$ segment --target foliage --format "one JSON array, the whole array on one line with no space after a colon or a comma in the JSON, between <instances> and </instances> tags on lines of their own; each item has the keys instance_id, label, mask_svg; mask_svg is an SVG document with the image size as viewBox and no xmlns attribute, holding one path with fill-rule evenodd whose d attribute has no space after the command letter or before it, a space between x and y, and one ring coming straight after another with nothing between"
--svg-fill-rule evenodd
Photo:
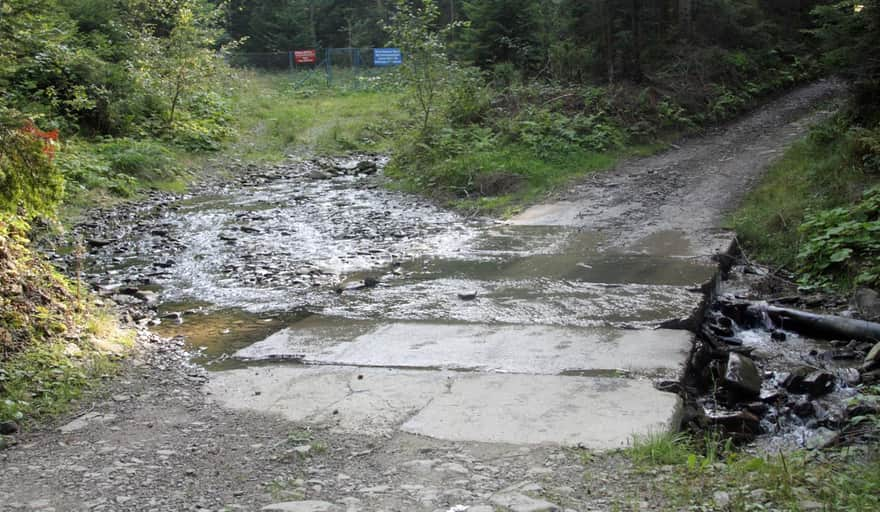
<instances>
[{"instance_id":1,"label":"foliage","mask_svg":"<svg viewBox=\"0 0 880 512\"><path fill-rule=\"evenodd\" d=\"M63 194L63 179L57 168L52 164L43 150L44 146L43 141L18 129L6 128L0 124L0 212L13 213L23 208L27 215L52 215Z\"/></svg>"},{"instance_id":2,"label":"foliage","mask_svg":"<svg viewBox=\"0 0 880 512\"><path fill-rule=\"evenodd\" d=\"M28 224L16 216L0 212L0 419L28 420L40 415L57 413L95 381L96 377L111 369L109 350L122 350L121 346L130 342L128 335L118 330L114 319L95 309L77 286L73 286L42 258L27 247Z\"/></svg>"},{"instance_id":3,"label":"foliage","mask_svg":"<svg viewBox=\"0 0 880 512\"><path fill-rule=\"evenodd\" d=\"M250 159L278 161L292 153L308 156L321 152L359 151L389 151L394 134L405 121L405 114L398 108L400 96L385 80L394 80L388 75L366 87L356 90L328 85L325 79L314 79L312 75L269 74L238 71L229 85L234 116L237 120L239 139L230 149L231 153Z\"/></svg>"},{"instance_id":4,"label":"foliage","mask_svg":"<svg viewBox=\"0 0 880 512\"><path fill-rule=\"evenodd\" d=\"M858 511L876 509L880 504L880 455L875 444L860 448L823 452L798 451L771 455L755 456L736 450L731 444L711 435L698 440L689 434L671 434L667 433L636 437L632 446L623 451L638 468L652 472L661 467L664 475L661 485L670 509L715 510L714 497L720 491L727 493L729 500L725 510L741 512L768 510L799 510L804 501L817 501L829 510ZM601 460L592 463L602 464Z\"/></svg>"},{"instance_id":5,"label":"foliage","mask_svg":"<svg viewBox=\"0 0 880 512\"><path fill-rule=\"evenodd\" d=\"M877 283L876 212L876 185L880 180L880 174L874 166L877 154L872 148L874 130L852 125L852 119L841 114L814 128L807 139L792 146L781 159L772 165L764 182L749 194L743 207L733 214L731 223L745 249L761 260L802 272L802 283L824 286L831 284L847 287L857 283L868 284Z\"/></svg>"},{"instance_id":6,"label":"foliage","mask_svg":"<svg viewBox=\"0 0 880 512\"><path fill-rule=\"evenodd\" d=\"M439 8L433 0L424 0L419 7L414 7L410 0L397 0L397 9L390 23L385 28L389 35L391 44L398 46L407 55L399 69L403 82L411 91L406 97L411 99L410 109L418 116L422 135L427 135L432 116L441 107L442 95L451 85L449 77L456 74L457 68L449 62L446 52L445 35L461 24L454 23L446 26L439 30L435 28L440 16Z\"/></svg>"},{"instance_id":7,"label":"foliage","mask_svg":"<svg viewBox=\"0 0 880 512\"><path fill-rule=\"evenodd\" d=\"M809 284L829 284L833 276L844 276L847 281L853 281L851 276L855 275L854 283L869 286L880 284L880 187L875 187L866 191L862 200L854 205L843 206L808 214L798 231L804 236L805 241L797 256L800 269L803 273L802 282Z\"/></svg>"}]
</instances>

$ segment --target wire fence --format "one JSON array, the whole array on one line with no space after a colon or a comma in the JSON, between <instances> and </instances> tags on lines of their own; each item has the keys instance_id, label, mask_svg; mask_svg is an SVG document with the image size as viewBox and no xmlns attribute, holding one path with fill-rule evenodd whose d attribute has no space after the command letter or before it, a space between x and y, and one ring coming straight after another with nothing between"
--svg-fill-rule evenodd
<instances>
[{"instance_id":1,"label":"wire fence","mask_svg":"<svg viewBox=\"0 0 880 512\"><path fill-rule=\"evenodd\" d=\"M373 87L384 78L396 77L396 65L400 63L400 53L395 49L357 48L326 48L319 50L253 53L234 53L227 56L227 61L231 66L272 72L287 72L295 77L295 81L315 85L318 79L325 80L327 86L359 89ZM398 61L393 60L395 50Z\"/></svg>"}]
</instances>

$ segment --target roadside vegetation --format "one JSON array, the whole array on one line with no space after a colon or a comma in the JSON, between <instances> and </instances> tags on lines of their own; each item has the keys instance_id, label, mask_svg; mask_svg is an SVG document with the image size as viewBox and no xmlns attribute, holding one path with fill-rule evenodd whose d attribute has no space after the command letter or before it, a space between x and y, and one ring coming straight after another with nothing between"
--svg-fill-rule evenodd
<instances>
[{"instance_id":1,"label":"roadside vegetation","mask_svg":"<svg viewBox=\"0 0 880 512\"><path fill-rule=\"evenodd\" d=\"M823 510L856 511L876 510L880 505L880 455L876 443L880 430L876 416L857 416L850 429L873 440L869 443L816 451L779 452L774 454L753 455L740 451L723 437L709 434L702 438L687 434L659 434L633 439L633 446L623 451L636 467L647 473L662 468L666 478L657 484L670 509L699 511L720 510L739 512L776 510L785 511ZM876 402L880 389L874 388L867 391L862 399Z\"/></svg>"},{"instance_id":2,"label":"roadside vegetation","mask_svg":"<svg viewBox=\"0 0 880 512\"><path fill-rule=\"evenodd\" d=\"M824 65L849 79L852 84L852 97L835 116L814 128L806 139L794 145L772 167L763 183L750 194L742 208L731 216L731 224L736 230L744 249L759 260L796 273L801 286L812 288L834 288L845 291L861 286L880 287L880 101L880 58L873 49L880 41L880 2L839 2L818 9L816 13L824 23L814 31L825 51Z\"/></svg>"}]
</instances>

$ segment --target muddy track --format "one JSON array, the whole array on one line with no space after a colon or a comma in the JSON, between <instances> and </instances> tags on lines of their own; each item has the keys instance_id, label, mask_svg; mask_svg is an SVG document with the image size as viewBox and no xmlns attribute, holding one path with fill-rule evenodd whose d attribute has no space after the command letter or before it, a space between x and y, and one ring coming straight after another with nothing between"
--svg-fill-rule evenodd
<instances>
[{"instance_id":1,"label":"muddy track","mask_svg":"<svg viewBox=\"0 0 880 512\"><path fill-rule=\"evenodd\" d=\"M223 386L203 384L219 378L190 363L181 341L158 337L141 329L142 352L99 395L82 404L77 413L18 437L18 445L0 453L0 510L95 510L112 511L259 510L273 503L288 502L271 510L320 511L376 511L606 510L621 506L665 511L662 474L642 474L615 452L583 458L581 451L548 443L495 443L444 440L390 429L345 430L347 401L359 398L378 411L386 408L411 421L418 410L399 410L358 386L383 369L354 370L338 405L323 408L324 421L292 421L284 416L224 408ZM502 294L535 268L547 268L542 255L505 250L501 266L508 280L504 286L457 277L439 288L430 288L419 275L440 273L445 260L429 265L416 257L416 277L389 275L390 286L377 288L377 299L403 289L395 304L413 305L411 289L442 298L413 309L423 316L438 310L460 322L475 320L468 315L483 305L490 311L518 311L520 323L558 313L561 320L548 322L554 329L592 325L569 311L596 301L592 288L611 293L620 286L608 281L615 268L655 268L678 259L710 254L730 238L718 228L725 212L734 206L765 166L818 117L813 108L841 91L837 83L823 82L796 90L716 134L689 142L658 156L627 162L608 174L593 177L569 191L557 202L527 211L516 222L570 226L575 231L599 232L598 245L619 250L611 261L593 252L591 266L565 254L566 272L550 272L526 286L546 294L534 300L529 293ZM146 210L150 217L117 253L96 246L96 259L135 270L114 269L112 284L96 273L95 282L114 292L126 277L156 285L178 299L191 287L175 285L175 277L208 268L206 283L243 276L249 296L282 300L279 288L293 284L300 290L319 290L321 307L343 317L351 311L362 312L359 295L336 294L321 287L336 286L346 276L325 264L335 258L357 271L386 268L393 254L404 254L400 240L430 238L429 247L447 248L442 219L434 223L388 222L387 236L370 217L357 217L362 233L371 233L382 253L342 241L347 233L327 235L339 244L329 251L318 245L303 271L286 273L285 252L264 254L271 262L263 269L239 255L254 247L245 234L276 238L287 231L279 215L258 219L251 211L282 209L284 205L259 206L239 217L231 206L192 232L213 235L207 243L244 248L231 256L233 267L198 257L172 217L190 204L165 195L123 216L114 229L131 231L126 224ZM295 180L291 168L249 171L235 186L259 182L286 190ZM693 269L670 275L651 270L649 282L665 296L679 297ZM275 402L271 386L228 388L242 402ZM485 302L445 300L444 293L483 282ZM498 245L461 249L472 259L456 276L468 275L487 253L497 256ZM300 370L264 364L237 370L244 379ZM158 267L135 257L155 244L170 252ZM536 309L557 286L566 288L559 302L568 309ZM606 320L626 297L619 295L597 316ZM337 194L333 185L313 187L317 194ZM656 252L655 259L645 263L632 253ZM447 372L447 393L460 372ZM645 276L635 271L625 278L629 284ZM420 202L400 207L418 213ZM254 234L241 229L259 221ZM533 243L547 245L546 232ZM498 322L497 318L477 318L480 323ZM316 206L313 215L332 215ZM634 384L649 377L635 375Z\"/></svg>"}]
</instances>

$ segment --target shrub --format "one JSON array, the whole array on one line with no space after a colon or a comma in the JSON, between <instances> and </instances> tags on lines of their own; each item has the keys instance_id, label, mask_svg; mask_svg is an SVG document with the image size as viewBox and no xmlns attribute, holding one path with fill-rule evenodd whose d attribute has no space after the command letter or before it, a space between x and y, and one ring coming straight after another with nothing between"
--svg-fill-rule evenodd
<instances>
[{"instance_id":1,"label":"shrub","mask_svg":"<svg viewBox=\"0 0 880 512\"><path fill-rule=\"evenodd\" d=\"M24 208L28 215L52 215L63 195L63 176L43 152L43 142L36 138L19 130L0 127L0 212L16 212L20 207Z\"/></svg>"}]
</instances>

